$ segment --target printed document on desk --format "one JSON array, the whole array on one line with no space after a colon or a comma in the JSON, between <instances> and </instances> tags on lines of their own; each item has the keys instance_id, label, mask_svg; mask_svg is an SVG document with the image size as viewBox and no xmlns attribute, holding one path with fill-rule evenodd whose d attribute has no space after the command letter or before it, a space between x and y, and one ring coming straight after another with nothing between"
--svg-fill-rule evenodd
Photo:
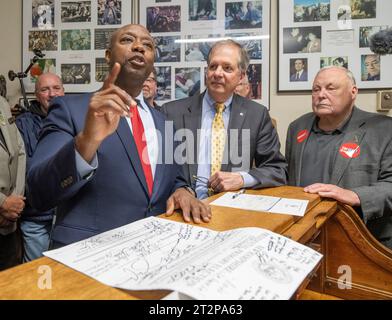
<instances>
[{"instance_id":1,"label":"printed document on desk","mask_svg":"<svg viewBox=\"0 0 392 320\"><path fill-rule=\"evenodd\" d=\"M259 228L241 228L223 232L219 232L196 226L154 217L150 217L58 249L45 252L44 255L58 261L107 285L128 290L158 290L162 289L176 291L195 299L237 300L242 299L289 299L321 259L322 255L310 248L273 232Z\"/></svg>"},{"instance_id":2,"label":"printed document on desk","mask_svg":"<svg viewBox=\"0 0 392 320\"><path fill-rule=\"evenodd\" d=\"M211 205L235 208L239 209L255 211L274 213L285 214L299 216L304 216L309 200L304 200L292 199L275 197L271 196L256 195L244 194L245 193L239 194L231 192L227 192L222 196L217 199L209 204Z\"/></svg>"}]
</instances>

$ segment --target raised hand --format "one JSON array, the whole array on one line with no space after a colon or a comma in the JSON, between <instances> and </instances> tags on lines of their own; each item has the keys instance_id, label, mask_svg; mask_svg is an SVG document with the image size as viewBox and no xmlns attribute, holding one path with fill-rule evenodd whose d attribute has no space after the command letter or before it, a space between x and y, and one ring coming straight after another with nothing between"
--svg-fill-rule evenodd
<instances>
[{"instance_id":1,"label":"raised hand","mask_svg":"<svg viewBox=\"0 0 392 320\"><path fill-rule=\"evenodd\" d=\"M96 152L103 140L114 132L117 128L121 117L128 115L130 104L135 105L136 103L128 93L115 85L116 81L121 69L120 63L115 63L103 85L102 89L93 95L90 101L84 127L83 131L78 134L75 142L76 148L80 154L87 162L91 162Z\"/></svg>"}]
</instances>

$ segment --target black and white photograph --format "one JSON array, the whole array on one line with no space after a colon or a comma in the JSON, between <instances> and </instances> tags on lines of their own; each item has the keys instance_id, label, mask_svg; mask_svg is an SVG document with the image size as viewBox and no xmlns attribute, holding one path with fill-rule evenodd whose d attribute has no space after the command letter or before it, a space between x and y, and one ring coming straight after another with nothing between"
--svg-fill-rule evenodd
<instances>
[{"instance_id":1,"label":"black and white photograph","mask_svg":"<svg viewBox=\"0 0 392 320\"><path fill-rule=\"evenodd\" d=\"M233 34L228 34L227 36L237 42L247 51L250 60L261 60L262 58L262 41L257 33L237 33Z\"/></svg>"},{"instance_id":2,"label":"black and white photograph","mask_svg":"<svg viewBox=\"0 0 392 320\"><path fill-rule=\"evenodd\" d=\"M306 58L292 58L294 59L290 59L290 68L289 81L291 82L308 81L308 59Z\"/></svg>"},{"instance_id":3,"label":"black and white photograph","mask_svg":"<svg viewBox=\"0 0 392 320\"><path fill-rule=\"evenodd\" d=\"M106 79L107 75L108 74L110 69L108 63L107 63L105 58L96 58L95 69L95 81L98 82L102 82Z\"/></svg>"},{"instance_id":4,"label":"black and white photograph","mask_svg":"<svg viewBox=\"0 0 392 320\"><path fill-rule=\"evenodd\" d=\"M376 18L377 7L376 5L377 1L375 0L351 0L351 19L371 19Z\"/></svg>"},{"instance_id":5,"label":"black and white photograph","mask_svg":"<svg viewBox=\"0 0 392 320\"><path fill-rule=\"evenodd\" d=\"M361 55L361 67L362 73L361 77L362 81L379 81L381 78L381 67L380 56L375 54L369 54L365 55Z\"/></svg>"},{"instance_id":6,"label":"black and white photograph","mask_svg":"<svg viewBox=\"0 0 392 320\"><path fill-rule=\"evenodd\" d=\"M189 0L189 21L210 20L216 20L216 0Z\"/></svg>"},{"instance_id":7,"label":"black and white photograph","mask_svg":"<svg viewBox=\"0 0 392 320\"><path fill-rule=\"evenodd\" d=\"M175 99L180 99L192 96L196 93L200 91L200 68L191 68L185 67L183 68L175 68Z\"/></svg>"},{"instance_id":8,"label":"black and white photograph","mask_svg":"<svg viewBox=\"0 0 392 320\"><path fill-rule=\"evenodd\" d=\"M316 53L321 52L321 41L322 43L321 34L321 26L315 26L311 27L303 27L283 28L283 53Z\"/></svg>"},{"instance_id":9,"label":"black and white photograph","mask_svg":"<svg viewBox=\"0 0 392 320\"><path fill-rule=\"evenodd\" d=\"M382 30L384 30L388 28L388 26L365 26L359 28L359 47L362 48L366 48L370 47L370 38L376 33Z\"/></svg>"},{"instance_id":10,"label":"black and white photograph","mask_svg":"<svg viewBox=\"0 0 392 320\"><path fill-rule=\"evenodd\" d=\"M172 93L171 84L171 72L172 68L170 66L166 66L164 67L155 67L157 74L157 90L156 101L162 101L171 100L171 91Z\"/></svg>"},{"instance_id":11,"label":"black and white photograph","mask_svg":"<svg viewBox=\"0 0 392 320\"><path fill-rule=\"evenodd\" d=\"M204 37L198 36L188 36L188 41L191 42L186 43L185 50L185 61L206 61L210 50L214 42L212 39L219 39L221 35L215 35L211 34Z\"/></svg>"},{"instance_id":12,"label":"black and white photograph","mask_svg":"<svg viewBox=\"0 0 392 320\"><path fill-rule=\"evenodd\" d=\"M32 28L47 29L52 29L54 26L54 0L33 0L32 3Z\"/></svg>"},{"instance_id":13,"label":"black and white photograph","mask_svg":"<svg viewBox=\"0 0 392 320\"><path fill-rule=\"evenodd\" d=\"M33 51L33 49L38 49L42 51L57 51L58 49L58 35L57 31L51 30L46 30L44 31L30 31L29 34L29 51Z\"/></svg>"},{"instance_id":14,"label":"black and white photograph","mask_svg":"<svg viewBox=\"0 0 392 320\"><path fill-rule=\"evenodd\" d=\"M94 34L95 34L94 41L94 46L95 50L104 50L108 48L109 46L111 34L117 30L117 28L106 28L104 29L95 29Z\"/></svg>"},{"instance_id":15,"label":"black and white photograph","mask_svg":"<svg viewBox=\"0 0 392 320\"><path fill-rule=\"evenodd\" d=\"M181 56L181 44L175 41L181 38L178 36L158 36L154 37L155 45L155 62L180 62Z\"/></svg>"},{"instance_id":16,"label":"black and white photograph","mask_svg":"<svg viewBox=\"0 0 392 320\"><path fill-rule=\"evenodd\" d=\"M332 66L344 67L344 68L348 69L348 56L336 56L332 57L321 57L320 60L320 69L325 67Z\"/></svg>"},{"instance_id":17,"label":"black and white photograph","mask_svg":"<svg viewBox=\"0 0 392 320\"><path fill-rule=\"evenodd\" d=\"M86 63L81 63L83 64L77 63L79 64L62 64L61 67L61 77L64 84L89 84L91 81L91 65Z\"/></svg>"},{"instance_id":18,"label":"black and white photograph","mask_svg":"<svg viewBox=\"0 0 392 320\"><path fill-rule=\"evenodd\" d=\"M61 33L61 50L65 51L70 50L90 50L91 48L91 33L89 29L77 29L73 30L62 30Z\"/></svg>"},{"instance_id":19,"label":"black and white photograph","mask_svg":"<svg viewBox=\"0 0 392 320\"><path fill-rule=\"evenodd\" d=\"M241 29L262 28L262 13L263 9L261 1L245 1L243 2L229 2L225 3L225 29Z\"/></svg>"},{"instance_id":20,"label":"black and white photograph","mask_svg":"<svg viewBox=\"0 0 392 320\"><path fill-rule=\"evenodd\" d=\"M154 7L149 7L146 9L147 17L147 24L146 24L148 31L153 33L168 32L181 32L181 6L156 6Z\"/></svg>"},{"instance_id":21,"label":"black and white photograph","mask_svg":"<svg viewBox=\"0 0 392 320\"><path fill-rule=\"evenodd\" d=\"M122 5L121 0L98 0L98 25L118 25L122 23Z\"/></svg>"},{"instance_id":22,"label":"black and white photograph","mask_svg":"<svg viewBox=\"0 0 392 320\"><path fill-rule=\"evenodd\" d=\"M74 2L61 2L61 22L66 23L71 23L90 22L91 20L91 1L82 1L78 2L72 1Z\"/></svg>"},{"instance_id":23,"label":"black and white photograph","mask_svg":"<svg viewBox=\"0 0 392 320\"><path fill-rule=\"evenodd\" d=\"M299 22L320 21L330 21L330 0L294 0L294 22Z\"/></svg>"},{"instance_id":24,"label":"black and white photograph","mask_svg":"<svg viewBox=\"0 0 392 320\"><path fill-rule=\"evenodd\" d=\"M30 73L30 82L35 83L38 77L44 73L56 73L56 59L40 59L35 63L34 63L30 70L29 75Z\"/></svg>"},{"instance_id":25,"label":"black and white photograph","mask_svg":"<svg viewBox=\"0 0 392 320\"><path fill-rule=\"evenodd\" d=\"M262 79L262 65L260 64L250 64L246 72L251 89L250 95L250 99L256 99L258 100L262 98L262 85L261 87Z\"/></svg>"}]
</instances>

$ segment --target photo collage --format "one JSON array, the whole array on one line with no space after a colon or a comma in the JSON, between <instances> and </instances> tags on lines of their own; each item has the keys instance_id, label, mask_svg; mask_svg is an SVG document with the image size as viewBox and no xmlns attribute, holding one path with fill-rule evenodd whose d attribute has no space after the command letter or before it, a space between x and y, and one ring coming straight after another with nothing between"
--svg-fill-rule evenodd
<instances>
[{"instance_id":1,"label":"photo collage","mask_svg":"<svg viewBox=\"0 0 392 320\"><path fill-rule=\"evenodd\" d=\"M269 79L269 57L264 55L269 52L269 38L261 35L269 33L269 1L228 1L208 0L166 1L162 4L161 1L147 0L140 3L140 23L145 25L152 35L155 41L156 49L155 65L157 73L158 96L156 100L160 105L170 100L185 98L201 92L205 89L206 62L211 46L217 41L230 38L241 44L247 50L250 60L246 75L251 89L247 98L258 100L268 106L268 94L264 95L263 92L268 92L268 87L264 86L263 79ZM267 41L262 40L266 37Z\"/></svg>"},{"instance_id":2,"label":"photo collage","mask_svg":"<svg viewBox=\"0 0 392 320\"><path fill-rule=\"evenodd\" d=\"M374 54L370 50L370 37L377 32L388 28L387 16L385 16L386 25L380 25L379 21L384 21L385 10L391 8L391 2L383 0L279 0L279 90L283 91L298 90L311 90L311 82L317 72L321 68L329 66L340 66L351 70L359 83L359 88L370 88L383 87L388 75L386 66L382 65L384 57ZM288 6L292 10L287 10Z\"/></svg>"},{"instance_id":3,"label":"photo collage","mask_svg":"<svg viewBox=\"0 0 392 320\"><path fill-rule=\"evenodd\" d=\"M85 0L81 1L65 0L25 0L23 6L23 26L24 30L23 49L23 63L26 68L34 55L33 50L39 49L46 56L41 59L32 67L29 77L25 79L26 92L34 92L34 84L38 76L45 72L52 72L61 76L67 92L89 92L99 89L109 70L104 58L111 34L121 26L131 22L131 0Z\"/></svg>"}]
</instances>

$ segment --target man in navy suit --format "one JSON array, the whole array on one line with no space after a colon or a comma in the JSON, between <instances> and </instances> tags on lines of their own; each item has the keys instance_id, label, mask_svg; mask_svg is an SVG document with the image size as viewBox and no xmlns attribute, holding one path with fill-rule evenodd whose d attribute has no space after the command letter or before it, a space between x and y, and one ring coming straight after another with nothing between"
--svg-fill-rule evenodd
<instances>
[{"instance_id":1,"label":"man in navy suit","mask_svg":"<svg viewBox=\"0 0 392 320\"><path fill-rule=\"evenodd\" d=\"M299 81L306 81L308 80L308 76L306 71L305 68L305 63L304 59L295 59L294 63L294 67L295 71L290 77L290 81L294 82Z\"/></svg>"},{"instance_id":2,"label":"man in navy suit","mask_svg":"<svg viewBox=\"0 0 392 320\"><path fill-rule=\"evenodd\" d=\"M165 141L173 141L173 137L165 136L165 116L148 105L144 102L142 90L143 83L152 71L155 51L154 42L147 30L142 25L126 25L118 30L112 35L110 46L106 51L106 59L111 67L111 71L101 90L92 94L55 98L43 127L40 139L28 175L28 182L32 204L38 209L45 209L57 206L57 216L52 236L53 248L75 242L146 217L163 213L172 214L175 209L182 209L184 220L188 222L193 218L194 223L208 222L211 217L211 212L208 206L196 199L192 190L188 186L182 174L182 167L172 162L168 164L164 162L168 154L173 152Z\"/></svg>"}]
</instances>

